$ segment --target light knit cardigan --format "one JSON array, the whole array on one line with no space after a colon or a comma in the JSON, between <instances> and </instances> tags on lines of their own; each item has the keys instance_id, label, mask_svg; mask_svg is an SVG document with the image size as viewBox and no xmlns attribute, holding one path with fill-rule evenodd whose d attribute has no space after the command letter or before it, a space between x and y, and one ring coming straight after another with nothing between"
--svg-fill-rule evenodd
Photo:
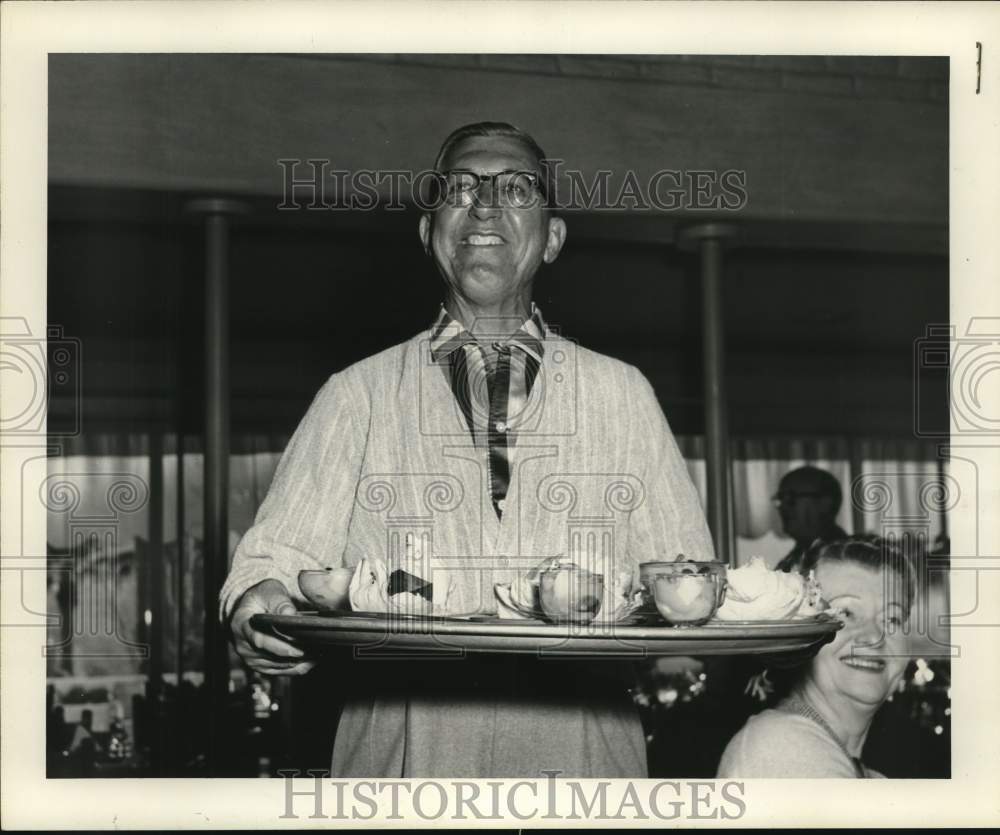
<instances>
[{"instance_id":1,"label":"light knit cardigan","mask_svg":"<svg viewBox=\"0 0 1000 835\"><path fill-rule=\"evenodd\" d=\"M605 557L621 571L653 559L714 559L712 544L697 494L651 386L637 369L547 332L542 367L524 410L509 421L516 438L505 510L499 521L490 502L486 448L476 448L442 367L431 362L428 330L333 375L318 393L286 449L254 524L239 543L221 595L221 612L227 618L246 589L269 577L281 581L297 604L308 608L297 587L298 570L356 564L368 556L396 560L406 532L425 536L436 564L452 570L456 589L449 601L450 611L496 611L492 587L547 557L571 553ZM508 704L518 734L505 733L501 707L447 700L438 692L433 699L407 698L380 705L378 695L347 705L337 732L333 770L344 776L524 776L549 767L577 776L640 776L646 771L639 719L625 706L614 716L577 707L535 723L530 703ZM617 726L609 738L608 722Z\"/></svg>"}]
</instances>

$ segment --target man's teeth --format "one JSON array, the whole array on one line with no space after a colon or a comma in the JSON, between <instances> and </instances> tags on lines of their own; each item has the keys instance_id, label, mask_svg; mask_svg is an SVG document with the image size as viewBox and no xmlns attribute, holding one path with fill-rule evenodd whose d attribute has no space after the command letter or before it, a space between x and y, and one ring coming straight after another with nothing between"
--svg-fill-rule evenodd
<instances>
[{"instance_id":1,"label":"man's teeth","mask_svg":"<svg viewBox=\"0 0 1000 835\"><path fill-rule=\"evenodd\" d=\"M501 237L497 235L487 234L473 234L465 237L465 242L470 245L479 246L493 246L502 245L503 241Z\"/></svg>"},{"instance_id":2,"label":"man's teeth","mask_svg":"<svg viewBox=\"0 0 1000 835\"><path fill-rule=\"evenodd\" d=\"M885 667L885 662L880 659L875 659L855 657L842 658L844 664L859 669L875 671L882 671Z\"/></svg>"}]
</instances>

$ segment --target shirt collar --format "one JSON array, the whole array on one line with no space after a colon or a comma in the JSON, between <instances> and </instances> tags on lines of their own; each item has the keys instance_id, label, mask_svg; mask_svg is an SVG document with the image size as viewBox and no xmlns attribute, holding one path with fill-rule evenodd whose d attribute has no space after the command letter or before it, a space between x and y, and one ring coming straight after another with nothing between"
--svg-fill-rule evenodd
<instances>
[{"instance_id":1,"label":"shirt collar","mask_svg":"<svg viewBox=\"0 0 1000 835\"><path fill-rule=\"evenodd\" d=\"M431 329L430 348L432 358L436 363L449 356L460 347L470 343L475 344L476 340L462 323L451 317L442 304L439 315ZM518 331L504 341L518 346L541 364L544 351L544 340L547 329L539 308L532 301L532 311L530 317L524 321Z\"/></svg>"}]
</instances>

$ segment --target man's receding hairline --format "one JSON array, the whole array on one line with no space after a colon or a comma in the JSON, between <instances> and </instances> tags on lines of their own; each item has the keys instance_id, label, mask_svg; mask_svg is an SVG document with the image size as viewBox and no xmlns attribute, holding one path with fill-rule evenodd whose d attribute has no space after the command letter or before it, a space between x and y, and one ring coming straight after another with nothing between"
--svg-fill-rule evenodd
<instances>
[{"instance_id":1,"label":"man's receding hairline","mask_svg":"<svg viewBox=\"0 0 1000 835\"><path fill-rule=\"evenodd\" d=\"M461 150L465 145L475 141L482 141L486 142L500 140L508 140L514 143L523 150L526 158L532 161L532 167L543 173L541 161L537 156L534 149L524 138L514 135L495 134L491 135L471 135L463 137L450 144L447 148L442 148L435 162L435 170L444 170L445 163L457 156L456 152Z\"/></svg>"},{"instance_id":2,"label":"man's receding hairline","mask_svg":"<svg viewBox=\"0 0 1000 835\"><path fill-rule=\"evenodd\" d=\"M470 138L483 138L500 137L518 140L535 160L537 165L541 166L546 156L544 151L534 137L526 131L508 122L496 121L480 121L463 125L455 129L443 140L435 159L435 168L438 168L456 146Z\"/></svg>"}]
</instances>

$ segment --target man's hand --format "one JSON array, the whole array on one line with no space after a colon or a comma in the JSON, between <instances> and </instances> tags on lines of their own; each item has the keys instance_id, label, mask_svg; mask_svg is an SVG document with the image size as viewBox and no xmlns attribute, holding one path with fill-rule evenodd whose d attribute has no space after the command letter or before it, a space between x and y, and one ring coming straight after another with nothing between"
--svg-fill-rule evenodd
<instances>
[{"instance_id":1,"label":"man's hand","mask_svg":"<svg viewBox=\"0 0 1000 835\"><path fill-rule=\"evenodd\" d=\"M251 627L250 618L256 614L295 614L296 609L283 584L275 579L260 582L246 591L235 608L231 620L231 628L236 651L251 668L258 672L269 675L302 675L310 671L315 665L315 661L306 659L302 650L290 643Z\"/></svg>"}]
</instances>

